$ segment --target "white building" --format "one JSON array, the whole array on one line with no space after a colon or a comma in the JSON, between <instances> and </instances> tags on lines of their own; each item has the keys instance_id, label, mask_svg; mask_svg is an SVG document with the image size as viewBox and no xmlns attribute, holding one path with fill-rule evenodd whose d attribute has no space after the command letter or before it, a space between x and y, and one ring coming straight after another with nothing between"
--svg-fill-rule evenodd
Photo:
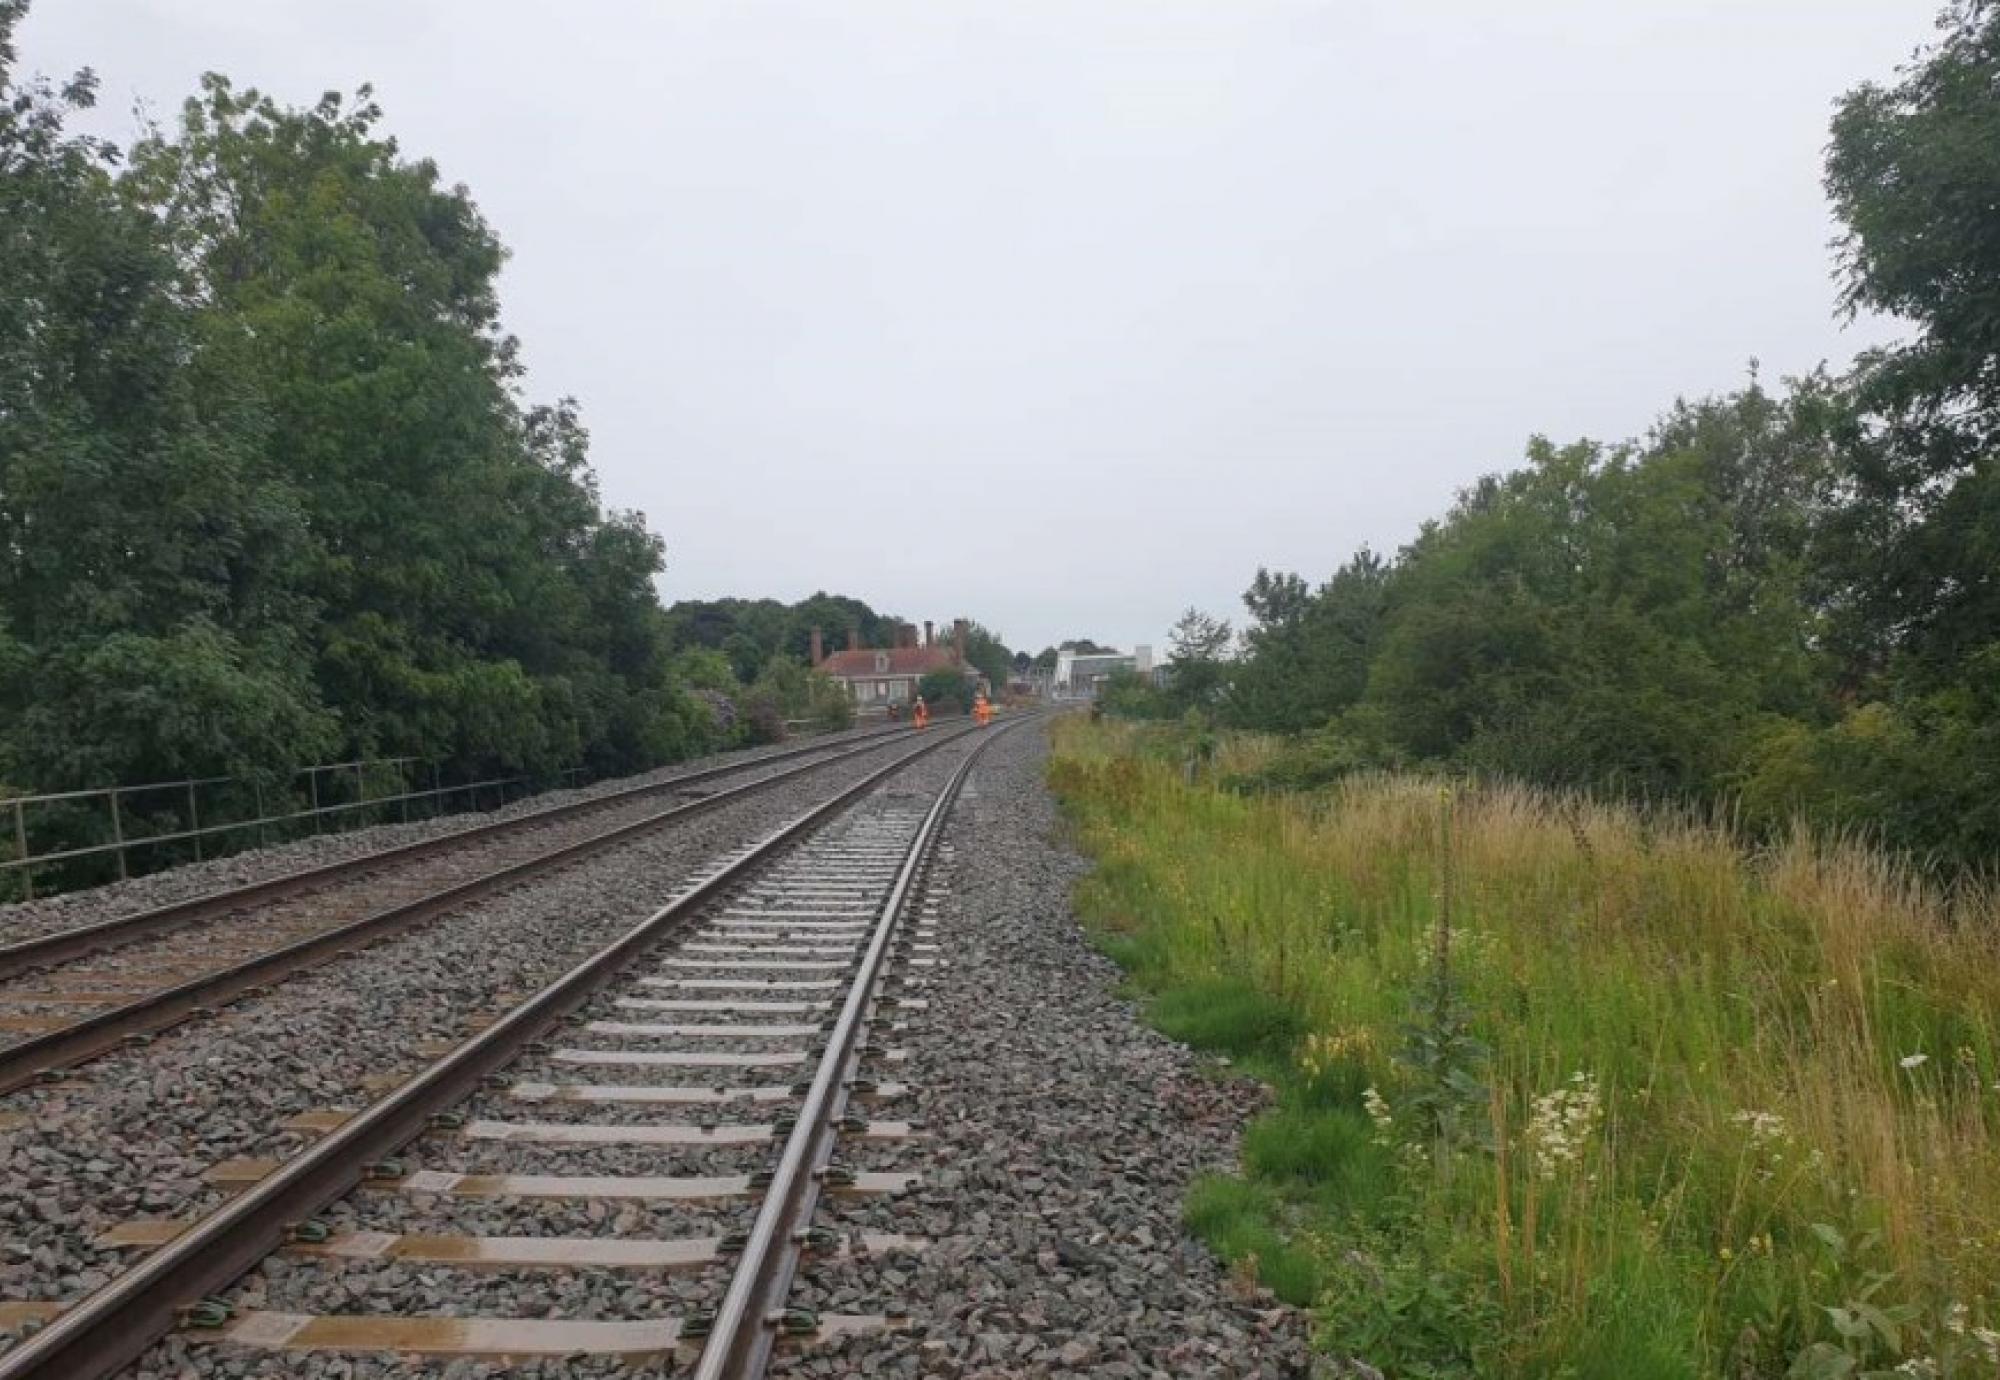
<instances>
[{"instance_id":1,"label":"white building","mask_svg":"<svg viewBox=\"0 0 2000 1380\"><path fill-rule=\"evenodd\" d=\"M1082 653L1071 650L1059 650L1054 679L1055 694L1059 697L1094 698L1102 682L1117 670L1138 670L1137 656L1118 652ZM1150 649L1146 650L1150 663Z\"/></svg>"}]
</instances>

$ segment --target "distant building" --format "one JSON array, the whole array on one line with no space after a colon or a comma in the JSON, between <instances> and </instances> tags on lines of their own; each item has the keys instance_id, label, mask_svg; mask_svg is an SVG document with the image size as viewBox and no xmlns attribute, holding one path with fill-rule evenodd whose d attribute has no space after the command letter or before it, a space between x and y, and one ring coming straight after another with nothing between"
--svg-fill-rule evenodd
<instances>
[{"instance_id":1,"label":"distant building","mask_svg":"<svg viewBox=\"0 0 2000 1380\"><path fill-rule=\"evenodd\" d=\"M1008 695L1014 698L1046 700L1052 697L1054 682L1054 669L1030 664L1026 669L1017 669L1009 673L1006 688Z\"/></svg>"},{"instance_id":2,"label":"distant building","mask_svg":"<svg viewBox=\"0 0 2000 1380\"><path fill-rule=\"evenodd\" d=\"M861 713L884 712L891 706L903 706L914 702L924 676L940 671L958 672L972 687L985 688L978 669L969 665L963 657L967 623L961 618L954 625L952 646L942 645L934 638L932 624L925 622L920 644L916 627L906 625L898 630L896 647L861 648L856 633L849 632L849 649L828 655L823 653L820 629L812 630L813 666L847 689Z\"/></svg>"},{"instance_id":3,"label":"distant building","mask_svg":"<svg viewBox=\"0 0 2000 1380\"><path fill-rule=\"evenodd\" d=\"M1071 650L1059 650L1054 678L1054 690L1057 697L1094 698L1104 681L1117 671L1133 671L1137 669L1137 655L1114 652L1082 653Z\"/></svg>"}]
</instances>

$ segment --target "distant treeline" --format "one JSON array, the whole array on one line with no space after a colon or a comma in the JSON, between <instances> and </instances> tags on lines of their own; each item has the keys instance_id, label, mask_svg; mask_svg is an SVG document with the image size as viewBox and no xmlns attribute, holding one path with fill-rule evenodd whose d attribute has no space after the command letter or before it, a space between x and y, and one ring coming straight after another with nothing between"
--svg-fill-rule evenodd
<instances>
[{"instance_id":1,"label":"distant treeline","mask_svg":"<svg viewBox=\"0 0 2000 1380\"><path fill-rule=\"evenodd\" d=\"M1303 734L1291 770L1304 781L1363 765L1433 762L1552 784L1732 803L1755 825L1779 827L1795 816L1974 865L1990 866L2000 842L2000 317L2000 7L1974 2L1947 12L1940 39L1888 86L1864 85L1844 97L1835 116L1824 182L1840 218L1841 309L1889 312L1914 326L1908 343L1868 354L1844 377L1822 372L1772 388L1755 378L1728 396L1675 404L1644 439L1623 444L1531 442L1525 468L1481 480L1391 558L1360 551L1320 584L1261 569L1245 597L1250 620L1231 659L1215 619L1190 617L1176 635L1175 690L1165 699L1134 682L1119 686L1112 702L1154 712L1205 705L1237 725Z\"/></svg>"},{"instance_id":2,"label":"distant treeline","mask_svg":"<svg viewBox=\"0 0 2000 1380\"><path fill-rule=\"evenodd\" d=\"M797 607L735 605L744 636L713 641L701 615L662 610L653 585L664 550L639 513L605 511L587 459L587 434L573 402L527 403L517 343L500 329L495 283L506 253L468 194L386 137L368 91L294 110L211 75L174 122L123 151L65 128L95 95L89 72L61 86L19 76L12 40L26 4L0 0L0 793L218 774L278 778L300 763L383 755L430 757L462 776L641 767L778 731L788 716L839 720L843 710L805 670L805 627L816 620L874 635L886 620L856 601L821 595Z\"/></svg>"},{"instance_id":3,"label":"distant treeline","mask_svg":"<svg viewBox=\"0 0 2000 1380\"><path fill-rule=\"evenodd\" d=\"M821 592L790 606L771 599L728 599L677 602L667 610L671 643L678 652L713 652L744 682L753 682L774 656L801 663L809 661L812 631L819 630L827 654L847 648L851 636L863 647L894 647L901 629L912 626L909 620L876 612L860 600ZM977 620L967 620L966 657L996 687L1004 685L1016 657L997 636ZM957 614L931 620L938 639L946 639Z\"/></svg>"}]
</instances>

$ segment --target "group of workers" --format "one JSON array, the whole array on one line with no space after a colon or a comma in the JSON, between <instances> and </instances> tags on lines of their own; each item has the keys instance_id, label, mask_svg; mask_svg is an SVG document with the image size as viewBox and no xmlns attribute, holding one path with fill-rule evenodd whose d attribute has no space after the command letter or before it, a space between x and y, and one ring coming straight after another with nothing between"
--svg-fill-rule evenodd
<instances>
[{"instance_id":1,"label":"group of workers","mask_svg":"<svg viewBox=\"0 0 2000 1380\"><path fill-rule=\"evenodd\" d=\"M972 715L977 725L984 726L990 724L993 716L993 707L984 692L977 692L973 702ZM930 716L928 706L920 694L915 698L912 711L913 726L920 729L928 726Z\"/></svg>"}]
</instances>

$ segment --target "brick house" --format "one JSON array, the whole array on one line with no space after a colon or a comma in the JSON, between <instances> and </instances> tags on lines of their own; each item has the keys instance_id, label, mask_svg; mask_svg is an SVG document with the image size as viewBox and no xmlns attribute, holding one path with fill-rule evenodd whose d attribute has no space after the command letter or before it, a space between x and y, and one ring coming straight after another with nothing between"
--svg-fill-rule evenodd
<instances>
[{"instance_id":1,"label":"brick house","mask_svg":"<svg viewBox=\"0 0 2000 1380\"><path fill-rule=\"evenodd\" d=\"M925 622L920 643L916 627L906 625L898 631L896 647L864 649L858 645L858 635L850 630L848 650L824 654L819 629L812 632L812 656L814 667L842 685L850 692L860 713L881 712L892 706L908 705L916 698L922 678L937 671L958 671L971 685L984 688L979 672L964 660L966 622L959 619L954 626L952 645L942 645L934 636L932 623Z\"/></svg>"}]
</instances>

